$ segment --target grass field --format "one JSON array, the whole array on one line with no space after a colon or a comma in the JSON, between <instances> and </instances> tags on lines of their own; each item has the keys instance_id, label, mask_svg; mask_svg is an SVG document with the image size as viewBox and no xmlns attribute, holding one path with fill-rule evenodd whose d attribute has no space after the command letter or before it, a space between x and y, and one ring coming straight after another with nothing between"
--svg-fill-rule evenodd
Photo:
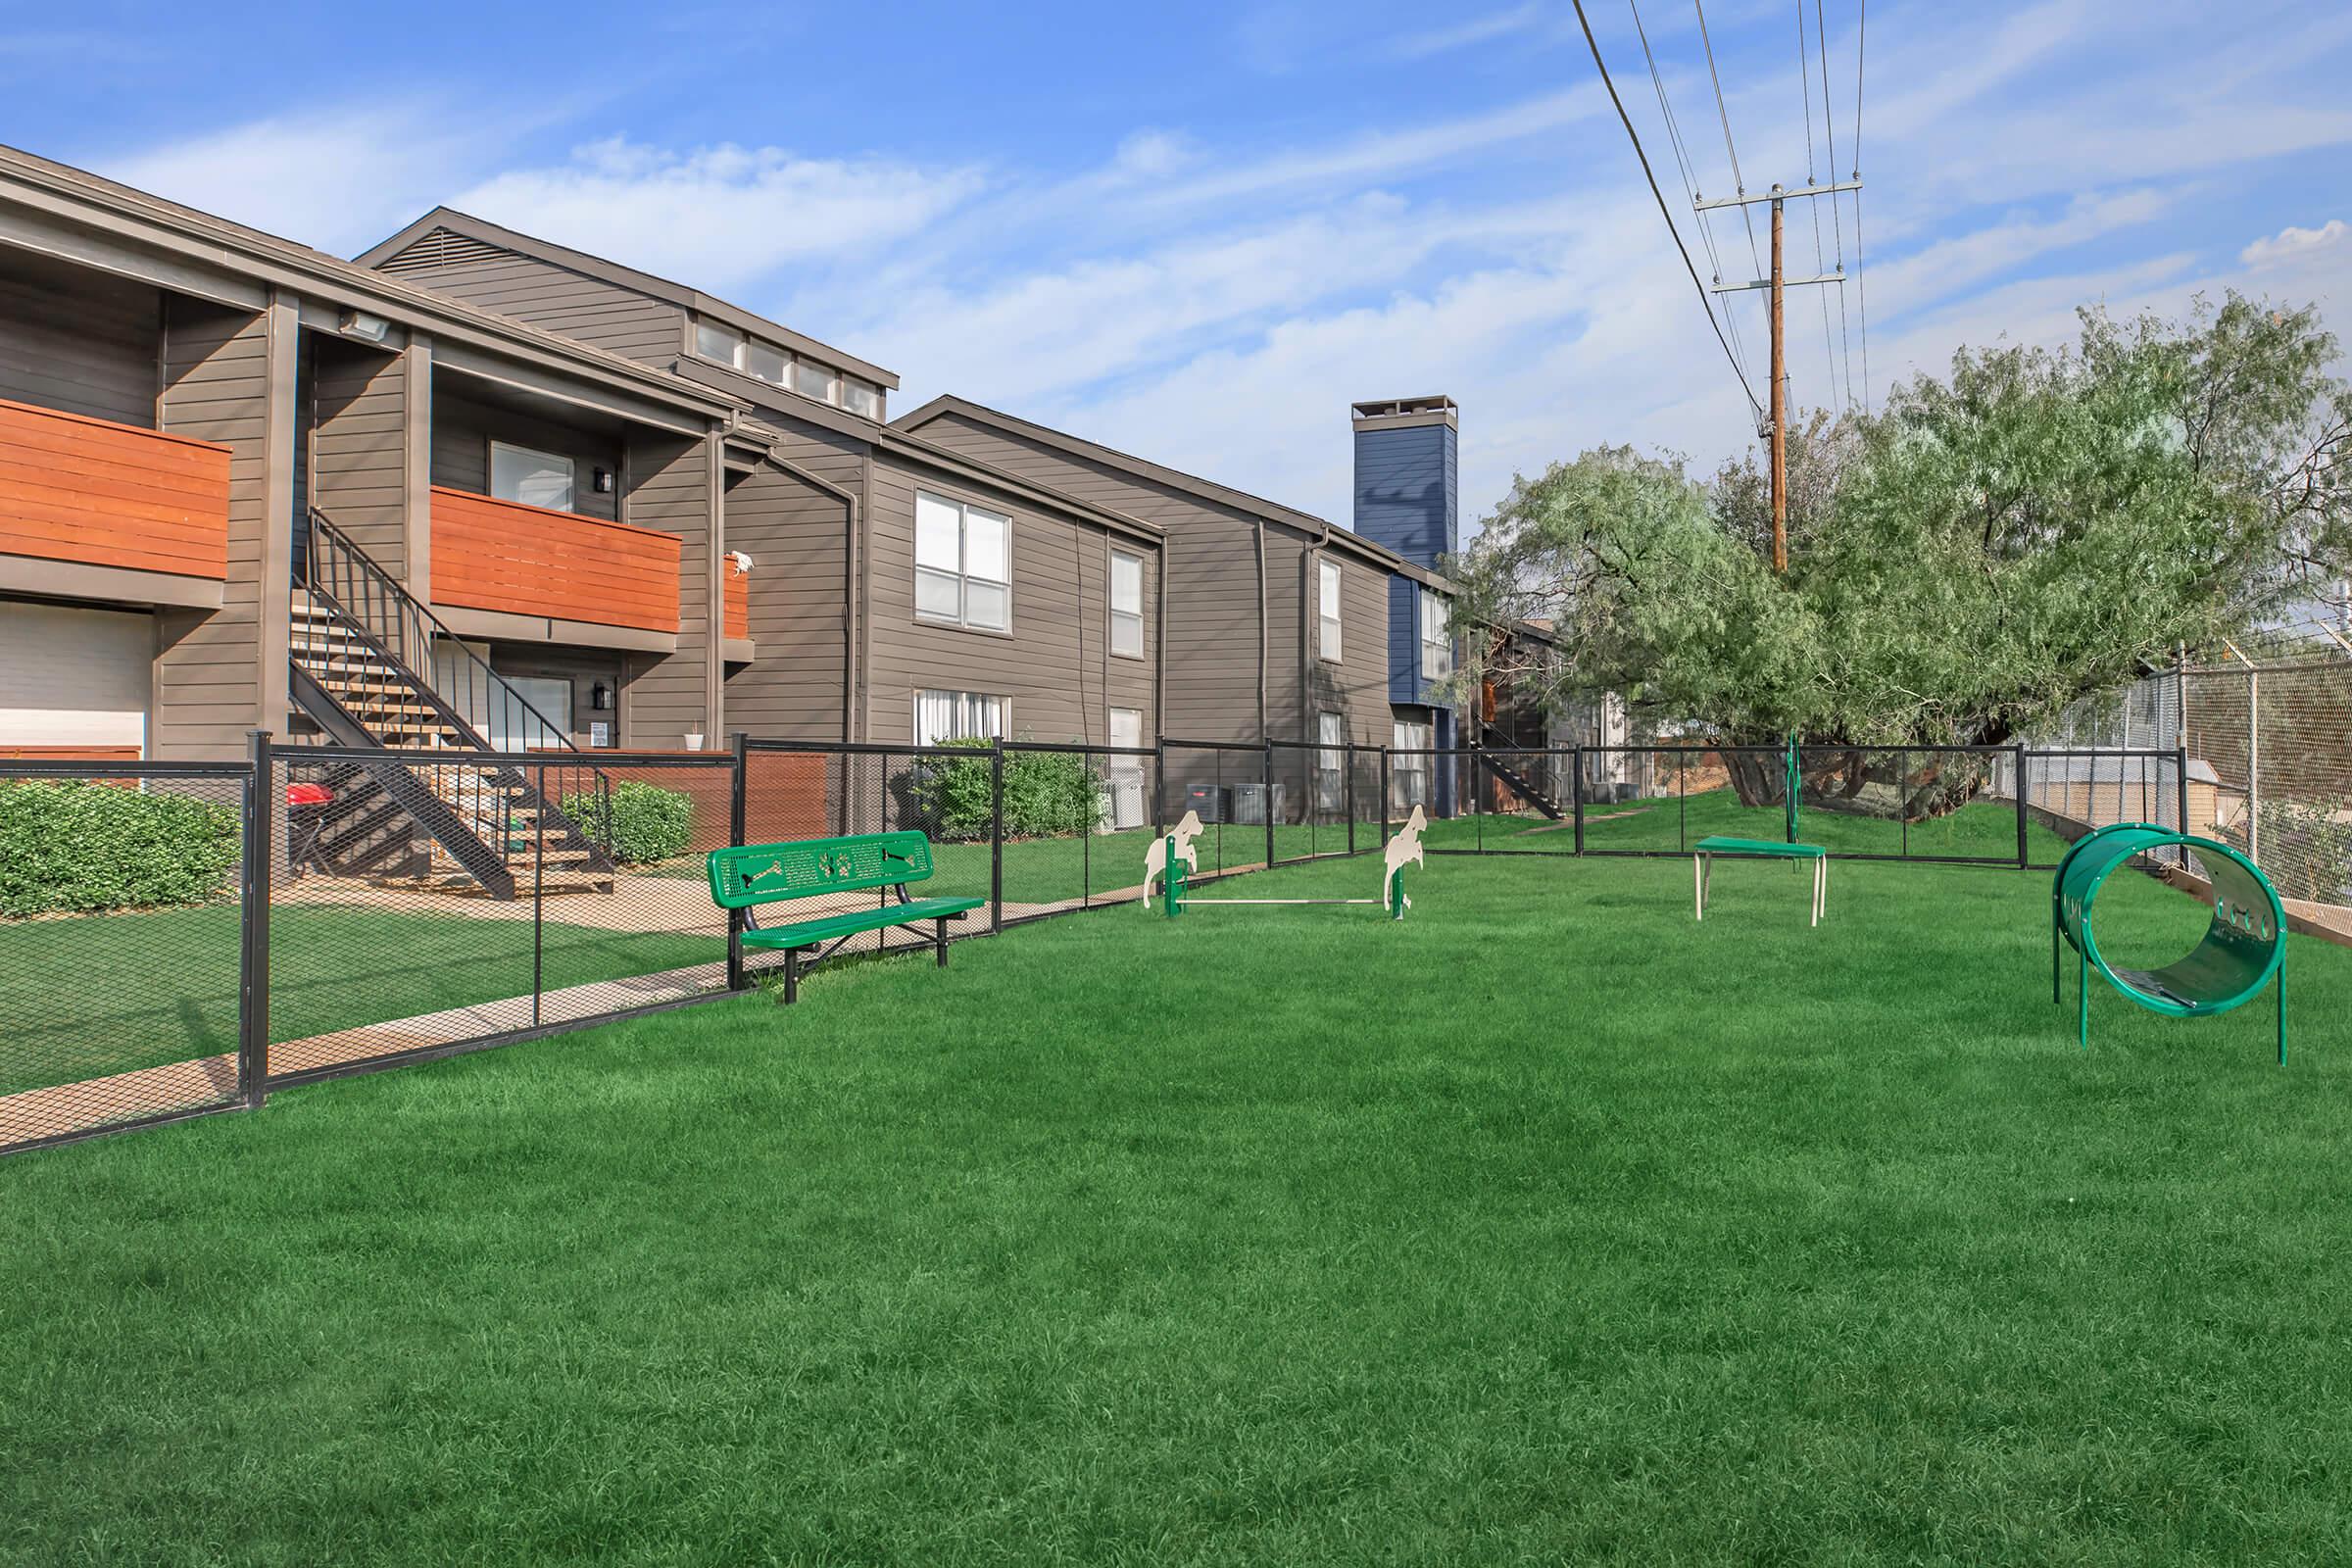
<instances>
[{"instance_id":1,"label":"grass field","mask_svg":"<svg viewBox=\"0 0 2352 1568\"><path fill-rule=\"evenodd\" d=\"M2154 1018L2099 991L2088 1054L2047 995L2047 880L2012 871L1863 864L1839 867L1827 923L1808 931L1795 876L1720 874L1706 924L1692 925L1683 862L1433 859L1405 923L1327 908L1090 913L961 946L945 974L916 957L822 972L791 1010L752 998L276 1097L266 1110L1 1161L0 1557L25 1562L1205 1563L2336 1563L2352 1556L2352 1348L2339 1308L2352 1287L2352 1071L2334 1022L2352 1008L2352 953L2295 940L2296 1056L2270 1064L2270 1002L2195 1024ZM2102 938L2124 963L2169 956L2204 923L2190 900L2132 877L2102 899ZM1361 879L1360 861L1270 872L1252 892L1338 893Z\"/></svg>"},{"instance_id":2,"label":"grass field","mask_svg":"<svg viewBox=\"0 0 2352 1568\"><path fill-rule=\"evenodd\" d=\"M0 1048L0 1095L236 1050L239 913L233 903L200 907L0 924L0 1017L10 1021ZM270 1039L283 1042L466 1004L529 996L533 982L532 928L527 920L488 921L462 906L405 910L288 904L272 910ZM542 934L545 984L549 990L603 979L644 974L725 956L724 936L621 933L563 923L561 899L552 903Z\"/></svg>"}]
</instances>

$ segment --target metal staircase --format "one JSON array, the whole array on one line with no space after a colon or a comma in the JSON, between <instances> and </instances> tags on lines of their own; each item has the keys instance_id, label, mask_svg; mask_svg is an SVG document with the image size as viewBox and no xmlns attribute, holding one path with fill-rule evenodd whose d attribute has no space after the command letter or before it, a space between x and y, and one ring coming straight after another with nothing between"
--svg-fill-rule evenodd
<instances>
[{"instance_id":1,"label":"metal staircase","mask_svg":"<svg viewBox=\"0 0 2352 1568\"><path fill-rule=\"evenodd\" d=\"M1561 820L1567 815L1566 808L1514 768L1504 763L1486 748L1497 745L1514 752L1519 749L1492 725L1482 723L1481 748L1477 754L1479 761L1509 789L1543 815L1554 821Z\"/></svg>"},{"instance_id":2,"label":"metal staircase","mask_svg":"<svg viewBox=\"0 0 2352 1568\"><path fill-rule=\"evenodd\" d=\"M326 871L425 889L512 899L533 890L611 892L613 861L556 802L578 794L609 802L610 784L570 740L326 518L311 513L290 605L290 686L295 705L326 745L424 753L415 762L329 757L295 765L331 796L304 825L303 857ZM546 763L484 762L478 757L496 752L481 727L509 736L515 752L551 754Z\"/></svg>"}]
</instances>

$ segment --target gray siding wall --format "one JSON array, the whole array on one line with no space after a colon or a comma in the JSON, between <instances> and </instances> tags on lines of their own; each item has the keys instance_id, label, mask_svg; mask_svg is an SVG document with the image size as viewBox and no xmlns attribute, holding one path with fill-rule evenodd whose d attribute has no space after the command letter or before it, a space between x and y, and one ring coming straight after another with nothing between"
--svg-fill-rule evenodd
<instances>
[{"instance_id":1,"label":"gray siding wall","mask_svg":"<svg viewBox=\"0 0 2352 1568\"><path fill-rule=\"evenodd\" d=\"M575 466L573 510L582 514L611 519L617 516L618 483L612 493L596 494L591 487L591 467L598 465L621 473L621 444L616 438L484 402L470 395L464 377L440 376L434 384L431 447L431 484L485 495L489 493L489 444L494 440L572 457Z\"/></svg>"},{"instance_id":2,"label":"gray siding wall","mask_svg":"<svg viewBox=\"0 0 2352 1568\"><path fill-rule=\"evenodd\" d=\"M1306 551L1301 593L1296 602L1303 629L1299 655L1304 695L1297 735L1316 739L1317 714L1337 710L1347 716L1347 732L1356 743L1386 745L1393 739L1391 704L1388 689L1390 571L1339 553ZM1326 559L1336 561L1342 571L1342 659L1335 663L1319 657L1319 587L1313 563Z\"/></svg>"},{"instance_id":3,"label":"gray siding wall","mask_svg":"<svg viewBox=\"0 0 2352 1568\"><path fill-rule=\"evenodd\" d=\"M161 305L158 290L88 271L74 272L70 285L39 269L11 262L0 268L0 399L148 428L155 427Z\"/></svg>"},{"instance_id":4,"label":"gray siding wall","mask_svg":"<svg viewBox=\"0 0 2352 1568\"><path fill-rule=\"evenodd\" d=\"M758 650L755 662L731 668L725 683L726 726L764 739L845 739L848 625L848 509L846 502L785 469L764 465L728 487L724 509L724 549L747 553L755 563L748 589L749 630Z\"/></svg>"},{"instance_id":5,"label":"gray siding wall","mask_svg":"<svg viewBox=\"0 0 2352 1568\"><path fill-rule=\"evenodd\" d=\"M308 421L310 500L327 519L396 577L407 576L405 482L405 368L403 357L312 335L314 359Z\"/></svg>"},{"instance_id":6,"label":"gray siding wall","mask_svg":"<svg viewBox=\"0 0 2352 1568\"><path fill-rule=\"evenodd\" d=\"M682 352L684 312L679 308L540 260L501 251L495 256L423 268L398 268L400 274L427 287L532 325L651 364L669 365Z\"/></svg>"},{"instance_id":7,"label":"gray siding wall","mask_svg":"<svg viewBox=\"0 0 2352 1568\"><path fill-rule=\"evenodd\" d=\"M709 473L709 444L704 438L647 435L630 444L625 518L629 523L681 535L681 615L677 652L666 656L631 655L623 706L624 745L660 750L679 749L687 732L703 732L707 748L722 745L710 710L709 684L712 640L718 634L708 590L714 501Z\"/></svg>"},{"instance_id":8,"label":"gray siding wall","mask_svg":"<svg viewBox=\"0 0 2352 1568\"><path fill-rule=\"evenodd\" d=\"M926 468L886 453L873 457L867 583L872 628L868 694L868 735L885 744L912 740L914 693L923 690L975 691L1008 699L1010 738L1106 743L1109 707L1141 708L1151 721L1158 572L1152 551L1145 547L1146 658L1139 662L1109 657L1107 620L1107 534L1095 525ZM913 610L914 507L917 489L1007 514L1011 520L1012 630L1007 636L920 622Z\"/></svg>"},{"instance_id":9,"label":"gray siding wall","mask_svg":"<svg viewBox=\"0 0 2352 1568\"><path fill-rule=\"evenodd\" d=\"M960 417L949 415L922 425L921 436L1030 481L1165 527L1166 654L1163 727L1168 735L1212 740L1254 740L1260 737L1257 714L1259 623L1253 521L1247 514ZM1294 666L1277 644L1271 650L1270 700L1283 703L1280 670ZM1156 647L1160 618L1155 603L1148 608L1148 636Z\"/></svg>"},{"instance_id":10,"label":"gray siding wall","mask_svg":"<svg viewBox=\"0 0 2352 1568\"><path fill-rule=\"evenodd\" d=\"M231 447L228 570L222 610L210 613L168 612L160 614L151 751L160 760L234 760L244 754L244 732L261 718L259 661L264 613L283 623L286 586L265 595L262 579L267 510L267 436L270 385L268 316L175 300L167 324L161 427L172 432L225 443Z\"/></svg>"}]
</instances>

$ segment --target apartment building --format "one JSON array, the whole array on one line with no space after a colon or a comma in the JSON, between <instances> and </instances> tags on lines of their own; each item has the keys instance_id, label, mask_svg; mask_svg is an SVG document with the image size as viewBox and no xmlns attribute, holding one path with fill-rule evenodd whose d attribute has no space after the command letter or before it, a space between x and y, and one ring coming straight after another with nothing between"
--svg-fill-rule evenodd
<instances>
[{"instance_id":1,"label":"apartment building","mask_svg":"<svg viewBox=\"0 0 2352 1568\"><path fill-rule=\"evenodd\" d=\"M1142 746L1162 728L1161 527L1107 500L1072 493L886 421L898 377L888 370L696 289L460 213L436 208L362 256L360 263L517 321L605 349L745 410L738 433L762 445L725 483L726 545L750 562L744 599L761 658L728 668L723 696L729 723L762 736L920 744L988 735Z\"/></svg>"}]
</instances>

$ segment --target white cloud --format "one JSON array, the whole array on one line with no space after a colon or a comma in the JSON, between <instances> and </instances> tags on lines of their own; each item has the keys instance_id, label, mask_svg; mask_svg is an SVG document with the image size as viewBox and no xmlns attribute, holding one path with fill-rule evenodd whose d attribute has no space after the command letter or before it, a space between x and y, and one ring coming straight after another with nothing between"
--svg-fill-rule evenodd
<instances>
[{"instance_id":1,"label":"white cloud","mask_svg":"<svg viewBox=\"0 0 2352 1568\"><path fill-rule=\"evenodd\" d=\"M1533 29L1545 19L1539 0L1529 0L1519 6L1443 27L1410 34L1396 39L1389 51L1399 59L1418 59L1470 47Z\"/></svg>"},{"instance_id":2,"label":"white cloud","mask_svg":"<svg viewBox=\"0 0 2352 1568\"><path fill-rule=\"evenodd\" d=\"M675 153L614 137L578 148L564 165L504 172L460 194L451 204L528 233L560 241L715 292L743 286L788 263L852 255L907 236L975 195L984 182L974 169L929 170L880 159L855 161L804 159L775 147L749 149L729 144Z\"/></svg>"},{"instance_id":3,"label":"white cloud","mask_svg":"<svg viewBox=\"0 0 2352 1568\"><path fill-rule=\"evenodd\" d=\"M2258 238L2239 254L2241 264L2255 270L2264 270L2309 260L2319 253L2342 247L2352 230L2343 220L2330 220L2316 229L2288 225L2276 235Z\"/></svg>"},{"instance_id":4,"label":"white cloud","mask_svg":"<svg viewBox=\"0 0 2352 1568\"><path fill-rule=\"evenodd\" d=\"M129 156L95 161L98 172L136 187L318 248L345 254L371 243L444 197L473 158L481 119L441 115L424 105L262 119Z\"/></svg>"}]
</instances>

